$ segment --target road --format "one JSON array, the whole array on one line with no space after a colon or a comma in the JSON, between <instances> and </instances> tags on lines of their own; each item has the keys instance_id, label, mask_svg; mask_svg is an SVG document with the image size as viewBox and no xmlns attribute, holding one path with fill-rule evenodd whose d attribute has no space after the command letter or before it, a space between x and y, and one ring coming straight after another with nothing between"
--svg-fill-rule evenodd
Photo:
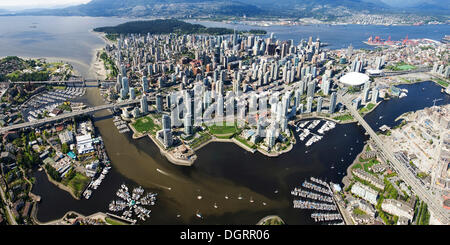
<instances>
[{"instance_id":1,"label":"road","mask_svg":"<svg viewBox=\"0 0 450 245\"><path fill-rule=\"evenodd\" d=\"M11 131L23 128L33 127L65 119L96 112L99 111L113 108L118 107L118 108L138 103L140 103L140 99L136 99L134 100L129 100L121 102L103 105L92 107L78 111L74 112L66 113L53 117L47 118L42 119L31 122L27 122L1 128L0 129L0 135L5 133ZM154 101L156 97L147 97L148 101Z\"/></svg>"},{"instance_id":2,"label":"road","mask_svg":"<svg viewBox=\"0 0 450 245\"><path fill-rule=\"evenodd\" d=\"M362 117L353 107L351 103L342 97L341 93L338 93L338 101L345 105L352 115L364 128L382 152L389 163L398 173L401 178L409 185L419 198L427 203L428 207L437 219L444 224L450 224L450 218L449 211L444 209L442 205L439 201L439 197L431 193L421 184L413 173L403 164L396 158L390 150L386 148L384 143Z\"/></svg>"}]
</instances>

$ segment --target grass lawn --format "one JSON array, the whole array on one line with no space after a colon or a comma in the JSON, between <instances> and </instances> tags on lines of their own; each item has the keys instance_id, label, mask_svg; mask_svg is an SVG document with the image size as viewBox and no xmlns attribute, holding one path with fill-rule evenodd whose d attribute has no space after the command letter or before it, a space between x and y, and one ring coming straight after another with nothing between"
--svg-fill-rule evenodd
<instances>
[{"instance_id":1,"label":"grass lawn","mask_svg":"<svg viewBox=\"0 0 450 245\"><path fill-rule=\"evenodd\" d=\"M353 120L353 116L349 114L345 114L345 115L338 116L333 118L333 119L341 121Z\"/></svg>"},{"instance_id":2,"label":"grass lawn","mask_svg":"<svg viewBox=\"0 0 450 245\"><path fill-rule=\"evenodd\" d=\"M416 67L411 65L405 64L407 65L402 65L395 67L399 70L403 70L402 71L415 69Z\"/></svg>"},{"instance_id":3,"label":"grass lawn","mask_svg":"<svg viewBox=\"0 0 450 245\"><path fill-rule=\"evenodd\" d=\"M208 128L211 134L218 135L231 135L235 134L238 130L236 124L233 126L225 126L225 124L222 125L224 126L213 125L209 127Z\"/></svg>"},{"instance_id":4,"label":"grass lawn","mask_svg":"<svg viewBox=\"0 0 450 245\"><path fill-rule=\"evenodd\" d=\"M90 179L86 176L82 174L77 172L73 178L69 180L68 181L67 186L72 189L76 197L77 196L81 196L82 192L89 183L90 181Z\"/></svg>"},{"instance_id":5,"label":"grass lawn","mask_svg":"<svg viewBox=\"0 0 450 245\"><path fill-rule=\"evenodd\" d=\"M437 79L436 82L441 85L445 87L448 87L449 85L449 83L441 79Z\"/></svg>"},{"instance_id":6,"label":"grass lawn","mask_svg":"<svg viewBox=\"0 0 450 245\"><path fill-rule=\"evenodd\" d=\"M375 107L375 104L371 103L369 103L366 107L369 111Z\"/></svg>"},{"instance_id":7,"label":"grass lawn","mask_svg":"<svg viewBox=\"0 0 450 245\"><path fill-rule=\"evenodd\" d=\"M255 145L252 143L241 137L237 136L235 136L235 139L242 143L250 148L255 148L253 149L257 148L256 145Z\"/></svg>"},{"instance_id":8,"label":"grass lawn","mask_svg":"<svg viewBox=\"0 0 450 245\"><path fill-rule=\"evenodd\" d=\"M194 139L190 145L191 148L195 148L202 144L211 139L211 135L210 135L207 133L199 133L201 136L197 138Z\"/></svg>"},{"instance_id":9,"label":"grass lawn","mask_svg":"<svg viewBox=\"0 0 450 245\"><path fill-rule=\"evenodd\" d=\"M367 215L365 214L367 213L362 210L358 208L354 208L356 209L353 209L353 213L359 215Z\"/></svg>"},{"instance_id":10,"label":"grass lawn","mask_svg":"<svg viewBox=\"0 0 450 245\"><path fill-rule=\"evenodd\" d=\"M136 122L131 125L140 133L146 133L151 132L153 133L159 130L160 128L160 126L154 123L154 121L148 116L144 117L142 117L136 120Z\"/></svg>"},{"instance_id":11,"label":"grass lawn","mask_svg":"<svg viewBox=\"0 0 450 245\"><path fill-rule=\"evenodd\" d=\"M107 217L106 216L105 220L108 224L113 225L127 225L127 224L122 222L115 219L114 219Z\"/></svg>"}]
</instances>

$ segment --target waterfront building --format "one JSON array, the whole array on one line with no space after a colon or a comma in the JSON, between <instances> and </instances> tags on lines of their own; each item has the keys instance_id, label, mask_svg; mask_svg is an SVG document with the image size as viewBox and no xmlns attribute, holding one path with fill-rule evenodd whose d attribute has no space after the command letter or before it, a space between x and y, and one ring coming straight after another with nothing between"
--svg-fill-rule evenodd
<instances>
[{"instance_id":1,"label":"waterfront building","mask_svg":"<svg viewBox=\"0 0 450 245\"><path fill-rule=\"evenodd\" d=\"M172 146L173 144L173 140L172 131L169 129L165 129L161 130L163 131L163 142L165 147L168 148Z\"/></svg>"},{"instance_id":2,"label":"waterfront building","mask_svg":"<svg viewBox=\"0 0 450 245\"><path fill-rule=\"evenodd\" d=\"M372 204L376 206L377 202L378 193L374 190L369 187L358 182L357 182L352 186L351 191L352 193L362 198Z\"/></svg>"},{"instance_id":3,"label":"waterfront building","mask_svg":"<svg viewBox=\"0 0 450 245\"><path fill-rule=\"evenodd\" d=\"M317 101L317 112L320 113L322 109L323 99L323 97L319 97Z\"/></svg>"},{"instance_id":4,"label":"waterfront building","mask_svg":"<svg viewBox=\"0 0 450 245\"><path fill-rule=\"evenodd\" d=\"M365 105L368 101L369 94L370 90L369 88L365 88L363 91L363 98L362 100Z\"/></svg>"},{"instance_id":5,"label":"waterfront building","mask_svg":"<svg viewBox=\"0 0 450 245\"><path fill-rule=\"evenodd\" d=\"M331 95L330 100L329 113L332 114L335 112L337 101L337 96L336 92L333 92Z\"/></svg>"},{"instance_id":6,"label":"waterfront building","mask_svg":"<svg viewBox=\"0 0 450 245\"><path fill-rule=\"evenodd\" d=\"M148 113L148 104L147 97L144 95L143 95L140 102L141 109L141 113L144 115Z\"/></svg>"},{"instance_id":7,"label":"waterfront building","mask_svg":"<svg viewBox=\"0 0 450 245\"><path fill-rule=\"evenodd\" d=\"M184 122L184 133L187 135L191 135L192 133L192 114L188 113L185 115Z\"/></svg>"},{"instance_id":8,"label":"waterfront building","mask_svg":"<svg viewBox=\"0 0 450 245\"><path fill-rule=\"evenodd\" d=\"M313 97L308 97L307 100L307 106L306 113L311 113L312 111L312 109Z\"/></svg>"},{"instance_id":9,"label":"waterfront building","mask_svg":"<svg viewBox=\"0 0 450 245\"><path fill-rule=\"evenodd\" d=\"M171 118L167 115L163 115L162 118L162 127L164 130L167 129L171 129Z\"/></svg>"},{"instance_id":10,"label":"waterfront building","mask_svg":"<svg viewBox=\"0 0 450 245\"><path fill-rule=\"evenodd\" d=\"M357 109L358 111L359 106L360 108L361 102L361 98L357 97L359 98L357 98L352 101L352 105L356 111Z\"/></svg>"},{"instance_id":11,"label":"waterfront building","mask_svg":"<svg viewBox=\"0 0 450 245\"><path fill-rule=\"evenodd\" d=\"M372 93L371 102L375 104L377 103L379 94L379 90L378 88L374 88L372 91Z\"/></svg>"}]
</instances>

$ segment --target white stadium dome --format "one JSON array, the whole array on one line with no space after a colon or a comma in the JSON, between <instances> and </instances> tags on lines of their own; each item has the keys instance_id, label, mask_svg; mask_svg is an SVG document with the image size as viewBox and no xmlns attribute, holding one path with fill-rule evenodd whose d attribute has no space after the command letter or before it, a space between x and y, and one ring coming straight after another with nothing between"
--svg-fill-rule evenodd
<instances>
[{"instance_id":1,"label":"white stadium dome","mask_svg":"<svg viewBox=\"0 0 450 245\"><path fill-rule=\"evenodd\" d=\"M340 78L340 82L347 86L359 86L363 84L368 81L369 81L369 76L365 74L357 72L349 72Z\"/></svg>"}]
</instances>

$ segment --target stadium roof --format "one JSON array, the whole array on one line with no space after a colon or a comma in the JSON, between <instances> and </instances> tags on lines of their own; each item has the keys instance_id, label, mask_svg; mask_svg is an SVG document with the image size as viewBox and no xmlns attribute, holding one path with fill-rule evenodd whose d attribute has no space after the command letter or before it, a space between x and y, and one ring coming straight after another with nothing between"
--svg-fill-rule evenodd
<instances>
[{"instance_id":1,"label":"stadium roof","mask_svg":"<svg viewBox=\"0 0 450 245\"><path fill-rule=\"evenodd\" d=\"M363 84L368 81L369 81L369 76L366 75L366 74L355 72L350 72L340 78L340 82L346 85L351 86L358 86Z\"/></svg>"}]
</instances>

